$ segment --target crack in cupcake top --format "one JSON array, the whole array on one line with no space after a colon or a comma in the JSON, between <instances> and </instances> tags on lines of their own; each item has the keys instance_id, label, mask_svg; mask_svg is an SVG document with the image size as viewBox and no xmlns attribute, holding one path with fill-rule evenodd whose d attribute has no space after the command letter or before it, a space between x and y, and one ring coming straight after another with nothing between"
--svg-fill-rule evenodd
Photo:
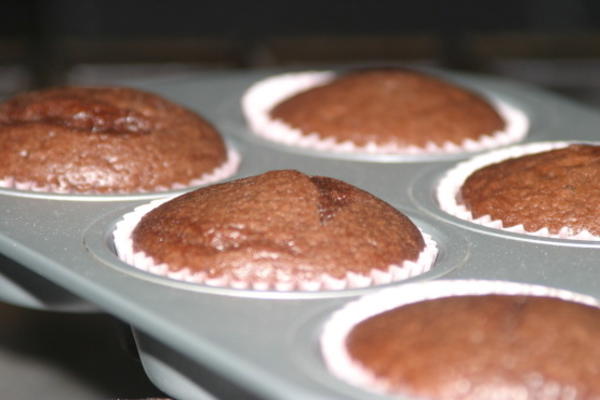
<instances>
[{"instance_id":1,"label":"crack in cupcake top","mask_svg":"<svg viewBox=\"0 0 600 400\"><path fill-rule=\"evenodd\" d=\"M211 277L230 275L238 279L273 281L292 279L318 279L323 273L340 279L348 272L367 275L374 269L385 270L392 264L400 264L406 260L416 260L424 245L420 232L407 218L387 204L362 190L332 178L307 176L296 171L272 171L265 174L197 190L166 203L144 216L133 232L134 251L141 251L154 258L156 263L165 263L174 271L184 268L207 273Z\"/></svg>"},{"instance_id":2,"label":"crack in cupcake top","mask_svg":"<svg viewBox=\"0 0 600 400\"><path fill-rule=\"evenodd\" d=\"M325 224L334 217L340 209L349 204L351 200L352 188L348 185L332 179L321 177L311 177L310 179L317 189L319 194L318 201L318 211L321 224Z\"/></svg>"},{"instance_id":3,"label":"crack in cupcake top","mask_svg":"<svg viewBox=\"0 0 600 400\"><path fill-rule=\"evenodd\" d=\"M108 101L107 91L91 88L68 88L45 91L41 94L32 95L28 93L14 97L0 106L0 124L44 123L78 130L84 132L101 133L148 133L155 128L153 121L142 113L130 108Z\"/></svg>"}]
</instances>

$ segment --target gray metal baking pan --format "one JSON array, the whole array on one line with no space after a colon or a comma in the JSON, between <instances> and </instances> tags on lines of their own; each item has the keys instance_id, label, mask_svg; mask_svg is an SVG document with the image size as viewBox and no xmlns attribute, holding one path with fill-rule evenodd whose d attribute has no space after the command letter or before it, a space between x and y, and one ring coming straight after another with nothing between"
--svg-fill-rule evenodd
<instances>
[{"instance_id":1,"label":"gray metal baking pan","mask_svg":"<svg viewBox=\"0 0 600 400\"><path fill-rule=\"evenodd\" d=\"M327 372L320 358L317 342L321 327L331 313L349 301L379 288L309 293L284 293L212 288L173 281L132 269L118 260L112 247L111 234L114 225L125 212L162 194L138 196L79 196L24 194L4 189L0 194L0 252L34 274L131 324L146 372L156 385L176 399L240 398L287 399L386 399L339 381ZM200 112L216 124L242 157L241 169L232 179L261 173L272 169L293 168L306 173L336 177L374 193L405 213L438 242L441 251L435 266L429 273L412 279L500 279L559 287L594 296L600 296L600 280L597 273L600 244L596 242L545 239L496 231L460 221L438 210L432 193L440 176L458 161L472 154L461 154L438 159L426 158L332 156L271 143L251 135L245 127L239 107L239 97L250 84L277 71L219 72L180 76L162 80L128 82L133 86L159 93ZM442 73L447 77L518 106L528 114L531 124L526 142L554 140L597 140L600 116L596 111L527 86L495 78Z\"/></svg>"},{"instance_id":2,"label":"gray metal baking pan","mask_svg":"<svg viewBox=\"0 0 600 400\"><path fill-rule=\"evenodd\" d=\"M0 301L23 307L42 310L66 312L96 312L100 310L94 304L74 295L64 288L53 283L12 260L0 255Z\"/></svg>"}]
</instances>

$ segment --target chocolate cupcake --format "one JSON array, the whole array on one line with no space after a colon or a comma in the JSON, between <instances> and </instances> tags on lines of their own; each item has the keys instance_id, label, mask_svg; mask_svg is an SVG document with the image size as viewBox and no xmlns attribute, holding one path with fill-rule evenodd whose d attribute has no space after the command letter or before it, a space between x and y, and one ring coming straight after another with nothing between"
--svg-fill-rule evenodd
<instances>
[{"instance_id":1,"label":"chocolate cupcake","mask_svg":"<svg viewBox=\"0 0 600 400\"><path fill-rule=\"evenodd\" d=\"M127 88L99 88L65 87L20 94L0 104L0 155L4 161L0 165L0 186L28 190L64 193L129 193L168 190L208 182L232 174L238 164L237 155L228 151L218 132L206 121L196 114L154 94Z\"/></svg>"},{"instance_id":2,"label":"chocolate cupcake","mask_svg":"<svg viewBox=\"0 0 600 400\"><path fill-rule=\"evenodd\" d=\"M597 183L600 178L600 145L558 143L541 143L522 146L480 156L459 165L449 172L441 182L438 191L438 197L442 209L462 218L493 227L542 236L573 239L600 240L600 187Z\"/></svg>"},{"instance_id":3,"label":"chocolate cupcake","mask_svg":"<svg viewBox=\"0 0 600 400\"><path fill-rule=\"evenodd\" d=\"M326 325L321 342L326 363L333 373L352 384L374 391L406 397L441 399L590 399L600 397L600 381L596 378L600 367L600 352L595 343L600 331L600 310L595 299L560 290L530 285L488 281L433 281L390 288L352 303L336 313Z\"/></svg>"},{"instance_id":4,"label":"chocolate cupcake","mask_svg":"<svg viewBox=\"0 0 600 400\"><path fill-rule=\"evenodd\" d=\"M117 251L123 260L139 268L172 278L210 285L243 288L286 290L307 290L340 289L385 283L409 277L428 270L436 254L435 244L418 230L408 218L381 200L342 181L325 177L308 176L296 171L276 171L200 189L159 205L156 201L126 216L118 225L114 235Z\"/></svg>"},{"instance_id":5,"label":"chocolate cupcake","mask_svg":"<svg viewBox=\"0 0 600 400\"><path fill-rule=\"evenodd\" d=\"M525 135L528 124L525 114L503 102L491 103L476 93L426 74L397 68L353 71L339 76L329 72L315 72L280 75L261 81L249 89L242 101L244 111L249 124L255 133L272 140L292 145L328 151L404 154L442 153L480 150L518 141Z\"/></svg>"}]
</instances>

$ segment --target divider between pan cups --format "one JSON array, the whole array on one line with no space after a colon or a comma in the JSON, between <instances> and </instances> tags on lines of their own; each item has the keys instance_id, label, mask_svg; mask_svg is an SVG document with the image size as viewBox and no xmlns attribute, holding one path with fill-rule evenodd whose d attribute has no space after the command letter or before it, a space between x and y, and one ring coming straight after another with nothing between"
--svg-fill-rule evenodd
<instances>
[{"instance_id":1,"label":"divider between pan cups","mask_svg":"<svg viewBox=\"0 0 600 400\"><path fill-rule=\"evenodd\" d=\"M324 325L319 342L322 358L331 373L348 384L377 393L430 398L492 398L489 391L506 394L503 398L523 398L523 387L512 386L500 378L486 383L479 381L469 382L471 373L476 374L487 368L499 368L498 373L508 371L509 380L514 378L514 372L508 364L503 366L504 359L509 363L519 357L528 358L527 354L509 354L512 348L509 340L516 340L512 329L520 324L506 327L506 337L496 338L496 332L487 332L480 337L474 326L445 326L445 331L431 331L436 345L443 342L445 346L461 346L461 340L471 343L463 348L447 348L453 355L446 359L440 354L438 359L428 353L429 361L423 365L420 359L427 345L420 342L421 336L415 332L415 337L405 338L406 332L396 332L397 324L377 325L380 332L387 331L386 336L414 345L414 350L403 345L404 356L413 359L388 357L377 364L381 374L390 371L396 381L380 376L362 362L356 359L349 348L349 337L359 324L393 313L403 312L412 305L443 303L448 299L461 299L473 297L473 304L479 304L487 295L502 295L509 301L514 301L516 305L497 309L515 311L515 316L488 313L483 317L492 320L506 318L514 322L521 321L521 307L531 298L550 298L593 308L585 308L597 318L595 331L600 331L600 316L599 303L596 298L561 289L529 284L504 281L469 280L437 280L409 283L382 289L349 303L331 315ZM530 398L575 398L566 395L578 390L563 382L550 381L548 376L536 375L535 365L529 376L516 377L516 380L528 386ZM492 344L485 341L489 338L508 345L506 351L479 363L477 368L463 367L472 361L468 358L478 356L477 348L483 350ZM423 370L421 375L412 367L426 369L426 365L438 365L440 370L447 370L447 377L431 383L431 387L422 392L416 389L421 384L419 377L427 376L428 371ZM443 318L447 321L465 312L465 308L437 313L433 307L431 312L416 312L409 314L416 319L426 313L425 318ZM402 326L410 327L420 323L425 331L436 325L432 322L408 320L397 317ZM566 350L549 345L544 351L548 354L555 354ZM373 352L383 347L383 343L371 343ZM451 363L456 357L464 358L458 366ZM401 371L408 371L405 376L393 367L404 364ZM487 396L483 393L478 397L474 391L488 390ZM544 314L534 317L544 319L552 317ZM548 332L548 334L560 337L561 332ZM453 395L443 396L445 390ZM564 321L566 330L570 322ZM524 296L517 299L509 296ZM594 368L600 368L597 361ZM580 329L576 325L573 330Z\"/></svg>"},{"instance_id":2,"label":"divider between pan cups","mask_svg":"<svg viewBox=\"0 0 600 400\"><path fill-rule=\"evenodd\" d=\"M466 139L459 144L448 141L442 144L429 141L425 146L403 145L392 143L380 144L371 141L365 145L358 145L350 141L341 142L331 137L321 137L318 132L303 132L290 126L286 123L270 116L271 109L280 102L301 92L331 82L337 75L332 71L309 71L276 75L257 82L246 91L242 99L242 110L249 126L254 133L268 140L292 146L327 152L340 153L418 155L452 154L462 152L475 152L507 145L522 140L526 135L529 128L529 119L523 111L499 98L488 99L493 107L507 124L503 130L480 136L478 140Z\"/></svg>"},{"instance_id":3,"label":"divider between pan cups","mask_svg":"<svg viewBox=\"0 0 600 400\"><path fill-rule=\"evenodd\" d=\"M469 160L459 163L445 174L439 182L435 194L440 209L463 220L487 227L515 233L551 238L595 241L600 240L599 236L594 235L585 229L577 231L570 227L564 226L556 233L552 233L547 226L534 231L528 230L521 224L506 226L501 220L492 218L489 214L475 218L472 213L460 200L460 191L467 178L476 171L488 166L524 156L565 148L572 144L594 144L577 142L558 141L556 142L538 142L514 146L481 154Z\"/></svg>"}]
</instances>

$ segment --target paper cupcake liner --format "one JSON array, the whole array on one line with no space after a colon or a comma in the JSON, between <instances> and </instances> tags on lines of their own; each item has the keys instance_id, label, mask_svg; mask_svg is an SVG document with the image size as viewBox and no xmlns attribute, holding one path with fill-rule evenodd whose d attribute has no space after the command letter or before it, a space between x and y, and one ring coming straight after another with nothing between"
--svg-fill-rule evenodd
<instances>
[{"instance_id":1,"label":"paper cupcake liner","mask_svg":"<svg viewBox=\"0 0 600 400\"><path fill-rule=\"evenodd\" d=\"M339 142L334 138L323 138L316 133L304 133L279 120L270 118L270 110L281 101L307 89L327 83L335 77L335 73L330 71L309 71L311 72L290 73L271 77L258 82L253 85L247 90L242 99L242 109L246 119L252 131L256 134L272 141L292 146L322 151L338 153L392 154L409 155L448 154L462 152L476 152L514 143L524 139L529 127L529 120L524 112L505 102L495 99L490 101L492 105L505 121L506 126L504 130L481 136L478 140L466 139L459 145L451 142L447 142L441 145L429 141L425 146L400 146L394 143L384 144L378 144L371 142L361 146L355 144L350 141Z\"/></svg>"},{"instance_id":2,"label":"paper cupcake liner","mask_svg":"<svg viewBox=\"0 0 600 400\"><path fill-rule=\"evenodd\" d=\"M346 344L346 339L353 328L362 321L371 317L396 308L423 301L455 296L492 295L521 295L551 297L595 307L600 307L599 302L593 297L579 294L566 290L542 286L502 281L474 280L439 280L404 284L400 286L383 289L376 293L364 296L360 299L350 303L333 314L324 326L320 339L320 346L323 359L330 372L342 380L359 387L384 394L390 392L390 386L383 380L377 377L350 356Z\"/></svg>"},{"instance_id":3,"label":"paper cupcake liner","mask_svg":"<svg viewBox=\"0 0 600 400\"><path fill-rule=\"evenodd\" d=\"M121 194L134 194L160 192L183 189L194 186L204 185L222 180L231 176L236 172L239 166L241 157L236 150L229 148L227 151L227 160L221 165L209 172L205 173L198 178L194 179L187 183L176 182L169 186L161 185L156 187L152 190L136 190L132 192L128 192L123 191L104 193L93 191L74 191L67 188L66 185L54 184L40 185L35 182L18 181L11 177L0 179L0 188L14 189L24 191L63 194L104 194L108 195Z\"/></svg>"},{"instance_id":4,"label":"paper cupcake liner","mask_svg":"<svg viewBox=\"0 0 600 400\"><path fill-rule=\"evenodd\" d=\"M600 237L592 234L587 230L576 231L569 227L562 227L557 234L550 233L549 228L545 227L536 231L527 231L522 224L507 226L499 219L494 219L488 214L475 219L471 212L463 205L457 202L457 196L466 179L477 170L489 165L513 158L566 147L574 143L561 141L562 142L541 142L512 147L477 156L467 161L458 164L441 179L436 190L436 197L440 208L446 212L461 219L488 227L518 233L550 238L598 241Z\"/></svg>"},{"instance_id":5,"label":"paper cupcake liner","mask_svg":"<svg viewBox=\"0 0 600 400\"><path fill-rule=\"evenodd\" d=\"M367 287L375 285L385 284L410 278L428 271L432 266L437 256L438 250L436 242L427 234L421 232L426 245L419 255L417 261L405 261L399 265L390 265L386 271L374 269L367 275L347 272L345 278L337 278L324 273L316 280L300 280L287 277L274 281L249 281L236 279L230 276L225 276L214 278L208 277L205 272L195 272L186 267L176 271L171 271L166 263L156 263L153 258L142 251L134 251L133 245L132 232L144 215L174 197L159 199L135 208L132 212L125 214L122 219L116 225L113 234L114 242L118 257L129 265L144 271L176 280L217 287L225 287L237 289L269 290L282 291L307 291L338 290Z\"/></svg>"}]
</instances>

